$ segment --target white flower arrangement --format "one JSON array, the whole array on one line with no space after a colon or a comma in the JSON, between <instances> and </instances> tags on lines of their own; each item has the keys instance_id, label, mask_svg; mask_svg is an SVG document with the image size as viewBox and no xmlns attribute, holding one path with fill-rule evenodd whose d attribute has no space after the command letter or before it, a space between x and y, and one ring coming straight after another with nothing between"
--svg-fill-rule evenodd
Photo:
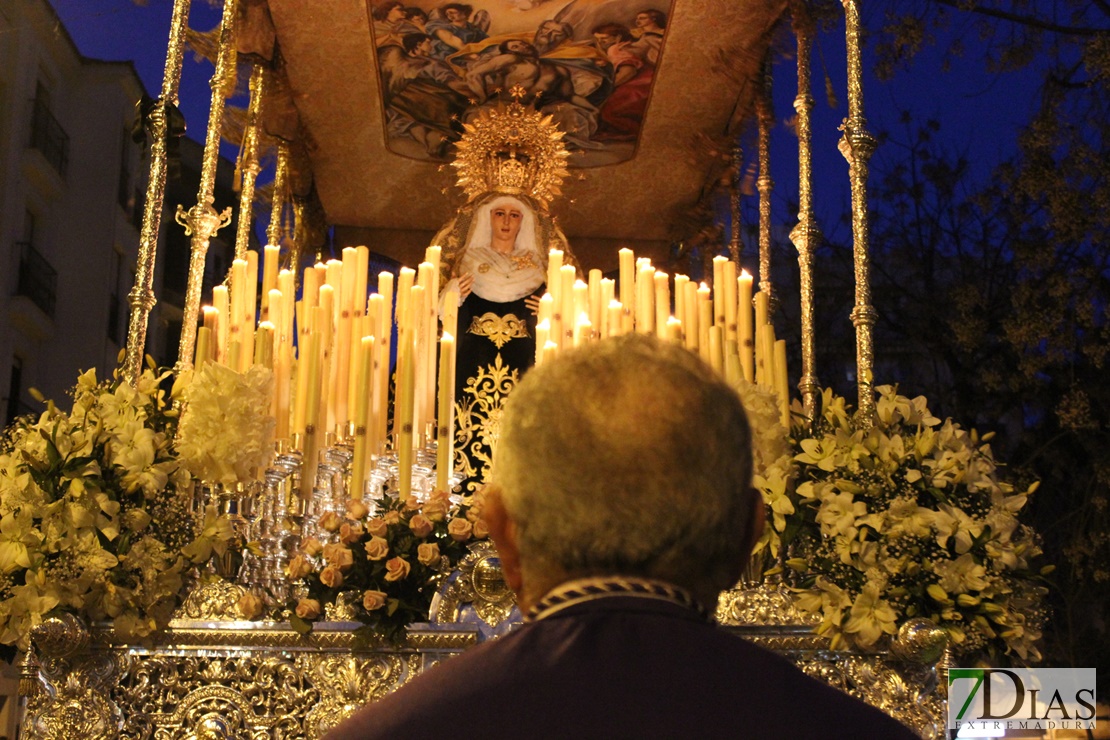
<instances>
[{"instance_id":1,"label":"white flower arrangement","mask_svg":"<svg viewBox=\"0 0 1110 740\"><path fill-rule=\"evenodd\" d=\"M26 649L31 628L55 610L72 612L90 621L110 620L122 640L141 640L166 625L178 603L189 558L181 550L194 544L193 519L188 510L192 479L179 463L172 445L178 418L160 386L169 374L145 370L134 388L119 378L99 383L91 370L81 375L75 388L72 413L64 413L51 402L38 418L22 417L0 438L0 645Z\"/></svg>"},{"instance_id":2,"label":"white flower arrangement","mask_svg":"<svg viewBox=\"0 0 1110 740\"><path fill-rule=\"evenodd\" d=\"M230 485L256 478L265 467L273 450L275 421L270 412L273 378L273 372L261 365L254 365L244 374L217 363L209 362L195 372L185 391L186 407L181 420L176 446L181 462L200 481Z\"/></svg>"},{"instance_id":3,"label":"white flower arrangement","mask_svg":"<svg viewBox=\"0 0 1110 740\"><path fill-rule=\"evenodd\" d=\"M1044 615L1041 605L1044 589L1035 565L1041 553L1036 534L1017 517L1037 483L1019 492L1001 478L986 436L981 438L949 420L942 422L929 412L926 399L901 397L892 386L881 386L873 419L864 420L850 414L844 399L825 390L820 413L811 430L795 424L792 456L782 457L755 477L768 511L767 528L758 546L794 570L795 606L820 618L819 632L831 638L832 644L871 650L909 618L927 617L946 630L957 656L987 653L993 658L1034 663L1040 656L1036 645Z\"/></svg>"}]
</instances>

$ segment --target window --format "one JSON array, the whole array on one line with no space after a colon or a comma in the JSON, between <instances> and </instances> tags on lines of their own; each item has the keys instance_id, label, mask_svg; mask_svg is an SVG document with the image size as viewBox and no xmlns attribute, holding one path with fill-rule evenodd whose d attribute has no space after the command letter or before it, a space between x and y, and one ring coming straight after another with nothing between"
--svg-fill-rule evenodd
<instances>
[{"instance_id":1,"label":"window","mask_svg":"<svg viewBox=\"0 0 1110 740\"><path fill-rule=\"evenodd\" d=\"M36 249L36 217L32 211L26 210L25 215L23 238L17 245L20 255L20 261L16 294L27 297L48 316L53 317L55 308L57 273L47 260Z\"/></svg>"},{"instance_id":2,"label":"window","mask_svg":"<svg viewBox=\"0 0 1110 740\"><path fill-rule=\"evenodd\" d=\"M21 401L22 385L22 359L15 355L12 362L5 422L5 427L11 424L18 416L33 412L32 408Z\"/></svg>"},{"instance_id":3,"label":"window","mask_svg":"<svg viewBox=\"0 0 1110 740\"><path fill-rule=\"evenodd\" d=\"M69 137L54 116L51 109L49 92L41 82L36 85L36 93L33 101L31 127L30 147L40 151L49 164L61 175L65 175L68 163Z\"/></svg>"}]
</instances>

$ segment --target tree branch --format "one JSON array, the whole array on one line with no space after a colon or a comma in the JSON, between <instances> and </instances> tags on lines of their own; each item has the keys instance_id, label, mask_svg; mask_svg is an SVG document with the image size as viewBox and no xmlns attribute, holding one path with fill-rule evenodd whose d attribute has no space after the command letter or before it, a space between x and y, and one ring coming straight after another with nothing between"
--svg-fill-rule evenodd
<instances>
[{"instance_id":1,"label":"tree branch","mask_svg":"<svg viewBox=\"0 0 1110 740\"><path fill-rule=\"evenodd\" d=\"M978 4L971 5L955 0L931 0L935 3L948 6L959 10L997 18L1026 26L1064 35L1088 37L1107 33L1110 29L1070 26L1066 26L1050 22L1033 16L984 7ZM1107 10L1106 2L1099 1L1100 6Z\"/></svg>"}]
</instances>

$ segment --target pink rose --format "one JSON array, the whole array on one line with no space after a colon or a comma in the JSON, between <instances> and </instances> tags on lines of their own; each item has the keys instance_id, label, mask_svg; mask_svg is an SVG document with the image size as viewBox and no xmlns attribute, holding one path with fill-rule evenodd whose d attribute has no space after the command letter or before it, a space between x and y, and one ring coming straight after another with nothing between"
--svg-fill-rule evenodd
<instances>
[{"instance_id":1,"label":"pink rose","mask_svg":"<svg viewBox=\"0 0 1110 740\"><path fill-rule=\"evenodd\" d=\"M436 499L432 499L425 503L423 509L423 514L430 520L434 522L443 521L446 517L447 512L449 507L448 502Z\"/></svg>"},{"instance_id":2,"label":"pink rose","mask_svg":"<svg viewBox=\"0 0 1110 740\"><path fill-rule=\"evenodd\" d=\"M382 560L389 554L389 546L387 541L381 537L374 536L364 545L367 556L369 560Z\"/></svg>"},{"instance_id":3,"label":"pink rose","mask_svg":"<svg viewBox=\"0 0 1110 740\"><path fill-rule=\"evenodd\" d=\"M449 535L457 541L461 542L470 538L473 530L473 525L464 518L457 517L452 519L448 524L447 530Z\"/></svg>"},{"instance_id":4,"label":"pink rose","mask_svg":"<svg viewBox=\"0 0 1110 740\"><path fill-rule=\"evenodd\" d=\"M386 581L394 582L404 579L409 574L411 567L409 562L400 557L394 557L386 562Z\"/></svg>"},{"instance_id":5,"label":"pink rose","mask_svg":"<svg viewBox=\"0 0 1110 740\"><path fill-rule=\"evenodd\" d=\"M296 555L290 561L287 567L288 577L291 579L296 579L304 577L312 573L313 567L303 555Z\"/></svg>"},{"instance_id":6,"label":"pink rose","mask_svg":"<svg viewBox=\"0 0 1110 740\"><path fill-rule=\"evenodd\" d=\"M339 543L334 543L323 546L323 559L330 565L343 569L350 568L353 564L353 554L349 548Z\"/></svg>"},{"instance_id":7,"label":"pink rose","mask_svg":"<svg viewBox=\"0 0 1110 740\"><path fill-rule=\"evenodd\" d=\"M363 502L356 499L350 499L346 501L346 512L349 519L356 520L360 520L366 517L369 512L368 508Z\"/></svg>"},{"instance_id":8,"label":"pink rose","mask_svg":"<svg viewBox=\"0 0 1110 740\"><path fill-rule=\"evenodd\" d=\"M357 523L344 522L339 529L339 540L345 544L350 544L355 542L362 537L363 531L361 524Z\"/></svg>"},{"instance_id":9,"label":"pink rose","mask_svg":"<svg viewBox=\"0 0 1110 740\"><path fill-rule=\"evenodd\" d=\"M261 614L263 606L263 602L255 593L247 591L241 596L238 602L238 608L244 619L252 620Z\"/></svg>"},{"instance_id":10,"label":"pink rose","mask_svg":"<svg viewBox=\"0 0 1110 740\"><path fill-rule=\"evenodd\" d=\"M388 526L384 519L380 518L375 518L368 521L366 525L366 531L374 536L383 537L385 536L388 530Z\"/></svg>"},{"instance_id":11,"label":"pink rose","mask_svg":"<svg viewBox=\"0 0 1110 740\"><path fill-rule=\"evenodd\" d=\"M420 507L420 502L418 498L414 495L410 494L405 501L404 508L409 511L417 511Z\"/></svg>"},{"instance_id":12,"label":"pink rose","mask_svg":"<svg viewBox=\"0 0 1110 740\"><path fill-rule=\"evenodd\" d=\"M417 537L424 538L428 536L433 531L433 524L423 514L415 514L409 522L409 527Z\"/></svg>"},{"instance_id":13,"label":"pink rose","mask_svg":"<svg viewBox=\"0 0 1110 740\"><path fill-rule=\"evenodd\" d=\"M327 512L320 517L319 522L320 527L329 532L337 532L342 523L342 519L336 512Z\"/></svg>"},{"instance_id":14,"label":"pink rose","mask_svg":"<svg viewBox=\"0 0 1110 740\"><path fill-rule=\"evenodd\" d=\"M381 608L385 605L387 593L376 590L368 590L364 592L363 601L364 608L368 611L373 611Z\"/></svg>"},{"instance_id":15,"label":"pink rose","mask_svg":"<svg viewBox=\"0 0 1110 740\"><path fill-rule=\"evenodd\" d=\"M344 579L343 575L339 567L330 564L321 571L319 578L324 585L330 588L337 588L343 585Z\"/></svg>"},{"instance_id":16,"label":"pink rose","mask_svg":"<svg viewBox=\"0 0 1110 740\"><path fill-rule=\"evenodd\" d=\"M488 526L484 519L479 519L473 523L473 537L476 539L484 539L488 537L489 533Z\"/></svg>"},{"instance_id":17,"label":"pink rose","mask_svg":"<svg viewBox=\"0 0 1110 740\"><path fill-rule=\"evenodd\" d=\"M438 544L432 543L421 543L417 549L417 559L422 564L430 567L438 563L441 557Z\"/></svg>"},{"instance_id":18,"label":"pink rose","mask_svg":"<svg viewBox=\"0 0 1110 740\"><path fill-rule=\"evenodd\" d=\"M319 555L322 550L322 545L318 539L313 537L304 539L301 545L301 550L306 554L314 557Z\"/></svg>"},{"instance_id":19,"label":"pink rose","mask_svg":"<svg viewBox=\"0 0 1110 740\"><path fill-rule=\"evenodd\" d=\"M387 511L383 517L384 522L388 525L394 525L399 523L401 519L399 512L395 510Z\"/></svg>"},{"instance_id":20,"label":"pink rose","mask_svg":"<svg viewBox=\"0 0 1110 740\"><path fill-rule=\"evenodd\" d=\"M301 598L295 608L295 614L303 619L314 619L319 616L322 610L321 603L317 600L313 599Z\"/></svg>"}]
</instances>

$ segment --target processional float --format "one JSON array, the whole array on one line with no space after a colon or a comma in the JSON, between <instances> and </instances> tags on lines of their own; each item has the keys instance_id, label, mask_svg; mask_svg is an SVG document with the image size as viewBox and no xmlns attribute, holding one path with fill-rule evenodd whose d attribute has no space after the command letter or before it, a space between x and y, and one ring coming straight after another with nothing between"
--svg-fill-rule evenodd
<instances>
[{"instance_id":1,"label":"processional float","mask_svg":"<svg viewBox=\"0 0 1110 740\"><path fill-rule=\"evenodd\" d=\"M846 615L861 598L882 601L866 582L858 595L806 572L804 555L819 559L834 544L802 544L792 527L805 517L818 532L820 495L806 496L830 472L802 441L843 430L866 440L872 425L939 425L923 405L881 388L877 412L873 376L866 183L873 142L862 111L858 1L845 0L850 108L839 147L850 165L854 246L857 413L851 418L818 386L813 334L814 252L820 236L812 201L810 57L814 28L803 3L793 6L798 78L799 213L790 237L799 252L801 344L799 398L791 407L784 345L772 327L769 84L758 95L759 282L740 270L739 193L732 192L733 237L703 283L665 274L626 248L619 253L619 280L580 272L548 207L567 172L562 134L548 117L515 99L488 107L467 122L455 164L468 199L415 268L380 274L375 294L368 291L368 249L344 248L343 258L299 270L301 244L287 238L289 147L278 146L270 223L263 258L247 248L259 161L261 112L273 71L254 63L243 137L242 194L233 268L201 315L201 281L209 240L229 219L214 208L213 187L228 80L234 79L235 0L224 2L198 202L176 216L190 235L192 249L173 401L161 399L143 358L165 181L167 122L176 107L189 1L175 1L163 89L146 122L151 141L151 165L126 353L118 382L78 386L86 416L50 417L76 427L103 411L105 397L129 396L159 445L147 472L167 465L157 484L138 482L120 498L122 516L132 508L160 527L156 506L126 498L138 490L187 502L191 524L150 572L180 587L152 604L138 599L148 574L121 583L119 604L108 607L103 590L61 616L30 615L21 623L27 737L237 736L264 733L313 738L433 663L501 633L519 618L465 480L482 479L499 404L518 376L517 368L477 368L498 380L466 407L457 402L456 343L460 329L450 279L478 208L492 194L511 194L532 209L547 289L533 326L495 316L480 330L498 341L526 335L536 344L529 362L545 363L567 348L632 331L656 334L696 352L740 390L761 440L754 451L770 522L749 576L720 600L716 616L725 627L790 657L808 671L880 707L930 737L944 731L940 669L951 659L950 639L976 633L919 617L958 618L955 593L929 591L937 609L854 623ZM993 478L993 460L956 426L948 431L1001 496L1014 493ZM117 573L132 551L115 540L104 573ZM1025 536L1013 519L1014 543Z\"/></svg>"}]
</instances>

